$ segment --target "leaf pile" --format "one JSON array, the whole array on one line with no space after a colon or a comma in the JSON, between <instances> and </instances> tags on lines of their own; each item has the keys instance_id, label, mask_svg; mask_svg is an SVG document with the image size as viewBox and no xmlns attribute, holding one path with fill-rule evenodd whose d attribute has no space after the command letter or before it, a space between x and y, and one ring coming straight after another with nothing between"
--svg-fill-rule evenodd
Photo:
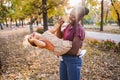
<instances>
[{"instance_id":1,"label":"leaf pile","mask_svg":"<svg viewBox=\"0 0 120 80\"><path fill-rule=\"evenodd\" d=\"M25 31L27 29L14 32L15 31L4 31L4 35L3 34L1 31L0 34L4 36L0 36L0 41L1 39L0 46L1 44L0 51L0 74L1 72L0 76L1 80L59 80L59 61L57 57L49 52L49 51L36 48L30 46L26 48L24 47L22 43L24 39L24 36L29 33ZM96 49L98 48L91 47L86 43L85 43L83 48L87 50L87 52L83 58L82 76L82 80L120 80L120 55L109 51L103 51Z\"/></svg>"}]
</instances>

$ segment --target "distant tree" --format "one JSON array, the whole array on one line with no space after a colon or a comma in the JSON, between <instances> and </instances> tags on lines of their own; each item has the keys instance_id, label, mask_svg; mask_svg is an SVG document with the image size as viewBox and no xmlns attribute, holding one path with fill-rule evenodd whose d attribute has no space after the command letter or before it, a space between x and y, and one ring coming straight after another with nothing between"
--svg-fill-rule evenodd
<instances>
[{"instance_id":1,"label":"distant tree","mask_svg":"<svg viewBox=\"0 0 120 80\"><path fill-rule=\"evenodd\" d=\"M103 9L104 5L102 4L104 4L104 0L102 0L101 3L101 22L100 27L100 31L103 31L103 19L104 9L103 11L104 7Z\"/></svg>"},{"instance_id":2,"label":"distant tree","mask_svg":"<svg viewBox=\"0 0 120 80\"><path fill-rule=\"evenodd\" d=\"M96 0L86 0L85 3L85 7L86 5L89 9L90 10L88 15L86 16L85 17L86 21L87 19L90 24L95 24L100 22L100 9L101 11L100 7L101 9L100 3Z\"/></svg>"},{"instance_id":3,"label":"distant tree","mask_svg":"<svg viewBox=\"0 0 120 80\"><path fill-rule=\"evenodd\" d=\"M37 20L40 15L41 17L42 11L42 1L40 0L27 0L25 7L24 5L25 16L26 14L29 18L30 16L31 21L30 19L30 28L32 31L32 24ZM63 13L64 7L68 0L56 0L58 1L52 0L47 0L47 4L46 8L48 13L48 16L51 16L57 14Z\"/></svg>"},{"instance_id":4,"label":"distant tree","mask_svg":"<svg viewBox=\"0 0 120 80\"><path fill-rule=\"evenodd\" d=\"M32 26L35 21L39 18L40 15L41 17L42 11L42 0L10 0L12 5L11 8L11 13L10 11L11 16L14 20L21 19L19 20L24 20L25 18L29 18L30 20L29 25L30 23L30 29L31 33L33 30ZM49 17L57 14L61 14L63 13L64 7L67 3L68 0L47 0L47 4L46 9L47 7L48 15Z\"/></svg>"},{"instance_id":5,"label":"distant tree","mask_svg":"<svg viewBox=\"0 0 120 80\"><path fill-rule=\"evenodd\" d=\"M3 27L1 23L3 23L5 18L6 18L6 16L8 12L7 8L8 7L4 6L4 0L1 0L0 3L0 26L2 30L3 28Z\"/></svg>"},{"instance_id":6,"label":"distant tree","mask_svg":"<svg viewBox=\"0 0 120 80\"><path fill-rule=\"evenodd\" d=\"M113 15L117 15L113 17L117 17L116 18L118 22L119 28L120 26L120 1L116 0L111 0L111 4L114 10L113 13L115 11L116 14Z\"/></svg>"}]
</instances>

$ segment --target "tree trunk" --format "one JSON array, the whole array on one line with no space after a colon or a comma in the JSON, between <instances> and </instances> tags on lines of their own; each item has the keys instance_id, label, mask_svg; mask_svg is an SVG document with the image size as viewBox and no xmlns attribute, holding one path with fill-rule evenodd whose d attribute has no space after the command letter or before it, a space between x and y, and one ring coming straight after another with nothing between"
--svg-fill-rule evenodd
<instances>
[{"instance_id":1,"label":"tree trunk","mask_svg":"<svg viewBox=\"0 0 120 80\"><path fill-rule=\"evenodd\" d=\"M21 22L19 18L19 26L21 26Z\"/></svg>"},{"instance_id":2,"label":"tree trunk","mask_svg":"<svg viewBox=\"0 0 120 80\"><path fill-rule=\"evenodd\" d=\"M115 10L117 15L118 25L120 28L120 16L117 10Z\"/></svg>"},{"instance_id":3,"label":"tree trunk","mask_svg":"<svg viewBox=\"0 0 120 80\"><path fill-rule=\"evenodd\" d=\"M103 13L104 15L103 10L103 1L105 0L102 0L101 3L101 22L100 27L100 31L103 31Z\"/></svg>"},{"instance_id":4,"label":"tree trunk","mask_svg":"<svg viewBox=\"0 0 120 80\"><path fill-rule=\"evenodd\" d=\"M119 17L118 21L119 29L120 27L120 19Z\"/></svg>"},{"instance_id":5,"label":"tree trunk","mask_svg":"<svg viewBox=\"0 0 120 80\"><path fill-rule=\"evenodd\" d=\"M107 22L108 14L109 10L107 8L105 19L106 24Z\"/></svg>"},{"instance_id":6,"label":"tree trunk","mask_svg":"<svg viewBox=\"0 0 120 80\"><path fill-rule=\"evenodd\" d=\"M33 27L31 23L30 26L30 33L33 33Z\"/></svg>"},{"instance_id":7,"label":"tree trunk","mask_svg":"<svg viewBox=\"0 0 120 80\"><path fill-rule=\"evenodd\" d=\"M47 9L46 4L46 0L42 0L42 4L43 8L42 6L43 17L43 21L44 31L48 30L47 19Z\"/></svg>"},{"instance_id":8,"label":"tree trunk","mask_svg":"<svg viewBox=\"0 0 120 80\"><path fill-rule=\"evenodd\" d=\"M111 4L113 7L117 15L118 25L120 28L120 18L119 13L115 7L113 1L111 0Z\"/></svg>"},{"instance_id":9,"label":"tree trunk","mask_svg":"<svg viewBox=\"0 0 120 80\"><path fill-rule=\"evenodd\" d=\"M85 1L87 0L82 0L82 6L85 6ZM82 26L84 26L84 17L81 21Z\"/></svg>"},{"instance_id":10,"label":"tree trunk","mask_svg":"<svg viewBox=\"0 0 120 80\"><path fill-rule=\"evenodd\" d=\"M32 27L33 23L32 21L33 21L31 16L30 23L30 33L33 33L33 25Z\"/></svg>"},{"instance_id":11,"label":"tree trunk","mask_svg":"<svg viewBox=\"0 0 120 80\"><path fill-rule=\"evenodd\" d=\"M5 20L5 24L8 29L9 25L8 27L7 17Z\"/></svg>"},{"instance_id":12,"label":"tree trunk","mask_svg":"<svg viewBox=\"0 0 120 80\"><path fill-rule=\"evenodd\" d=\"M0 22L0 27L2 31L3 29L3 27L1 23Z\"/></svg>"},{"instance_id":13,"label":"tree trunk","mask_svg":"<svg viewBox=\"0 0 120 80\"><path fill-rule=\"evenodd\" d=\"M30 23L29 28L30 26L30 33L34 32L33 31L33 23L37 20L38 16L34 16L36 17L34 18L31 17L30 21L29 25Z\"/></svg>"},{"instance_id":14,"label":"tree trunk","mask_svg":"<svg viewBox=\"0 0 120 80\"><path fill-rule=\"evenodd\" d=\"M15 24L16 22L16 27L20 27L19 26L16 19Z\"/></svg>"},{"instance_id":15,"label":"tree trunk","mask_svg":"<svg viewBox=\"0 0 120 80\"><path fill-rule=\"evenodd\" d=\"M36 23L37 27L39 25L38 21L37 19Z\"/></svg>"},{"instance_id":16,"label":"tree trunk","mask_svg":"<svg viewBox=\"0 0 120 80\"><path fill-rule=\"evenodd\" d=\"M24 24L23 19L21 20L22 22L22 27L25 27L23 26Z\"/></svg>"},{"instance_id":17,"label":"tree trunk","mask_svg":"<svg viewBox=\"0 0 120 80\"><path fill-rule=\"evenodd\" d=\"M2 74L2 62L0 60L0 77Z\"/></svg>"},{"instance_id":18,"label":"tree trunk","mask_svg":"<svg viewBox=\"0 0 120 80\"><path fill-rule=\"evenodd\" d=\"M117 14L118 25L120 28L120 17L118 11Z\"/></svg>"},{"instance_id":19,"label":"tree trunk","mask_svg":"<svg viewBox=\"0 0 120 80\"><path fill-rule=\"evenodd\" d=\"M12 28L12 18L10 18L10 28Z\"/></svg>"}]
</instances>

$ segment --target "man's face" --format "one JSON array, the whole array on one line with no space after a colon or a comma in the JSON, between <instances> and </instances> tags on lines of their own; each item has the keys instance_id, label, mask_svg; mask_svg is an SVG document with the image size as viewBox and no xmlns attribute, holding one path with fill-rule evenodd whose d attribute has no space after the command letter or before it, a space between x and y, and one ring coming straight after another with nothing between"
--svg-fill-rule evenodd
<instances>
[{"instance_id":1,"label":"man's face","mask_svg":"<svg viewBox=\"0 0 120 80\"><path fill-rule=\"evenodd\" d=\"M77 22L76 21L75 15L71 14L70 13L69 20L70 24L73 25Z\"/></svg>"},{"instance_id":2,"label":"man's face","mask_svg":"<svg viewBox=\"0 0 120 80\"><path fill-rule=\"evenodd\" d=\"M79 10L79 12L75 10L72 10L69 17L70 24L74 25L75 24L79 22L83 17L81 12Z\"/></svg>"}]
</instances>

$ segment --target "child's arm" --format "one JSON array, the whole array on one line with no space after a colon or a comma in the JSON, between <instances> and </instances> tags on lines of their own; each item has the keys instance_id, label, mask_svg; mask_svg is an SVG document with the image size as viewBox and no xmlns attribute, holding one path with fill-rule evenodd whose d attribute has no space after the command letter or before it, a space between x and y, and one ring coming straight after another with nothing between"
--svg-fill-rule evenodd
<instances>
[{"instance_id":1,"label":"child's arm","mask_svg":"<svg viewBox=\"0 0 120 80\"><path fill-rule=\"evenodd\" d=\"M45 48L46 44L45 42L35 39L33 39L33 43L39 48Z\"/></svg>"},{"instance_id":2,"label":"child's arm","mask_svg":"<svg viewBox=\"0 0 120 80\"><path fill-rule=\"evenodd\" d=\"M49 30L52 34L53 34L57 31L60 26L63 26L61 25L65 22L64 21L61 17L61 19L59 19L57 24L55 25L56 26Z\"/></svg>"},{"instance_id":3,"label":"child's arm","mask_svg":"<svg viewBox=\"0 0 120 80\"><path fill-rule=\"evenodd\" d=\"M42 41L46 44L45 48L51 51L54 51L54 46L49 40L45 39L40 39L40 41Z\"/></svg>"},{"instance_id":4,"label":"child's arm","mask_svg":"<svg viewBox=\"0 0 120 80\"><path fill-rule=\"evenodd\" d=\"M61 24L56 24L54 28L53 26L53 28L49 30L52 34L56 34L55 33L59 27L60 25Z\"/></svg>"},{"instance_id":5,"label":"child's arm","mask_svg":"<svg viewBox=\"0 0 120 80\"><path fill-rule=\"evenodd\" d=\"M54 46L51 42L46 39L40 38L42 39L36 40L38 39L28 39L29 43L32 45L34 45L39 48L45 48L49 50L54 51Z\"/></svg>"}]
</instances>

